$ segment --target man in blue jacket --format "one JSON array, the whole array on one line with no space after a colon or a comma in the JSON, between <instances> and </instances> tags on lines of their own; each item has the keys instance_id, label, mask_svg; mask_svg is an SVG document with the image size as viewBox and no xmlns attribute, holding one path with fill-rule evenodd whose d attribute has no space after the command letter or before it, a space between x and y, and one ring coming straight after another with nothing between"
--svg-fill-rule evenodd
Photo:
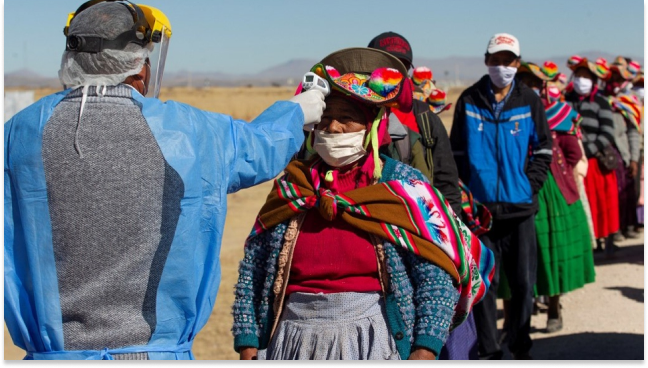
<instances>
[{"instance_id":1,"label":"man in blue jacket","mask_svg":"<svg viewBox=\"0 0 648 368\"><path fill-rule=\"evenodd\" d=\"M5 321L14 343L27 352L26 359L192 359L191 347L195 337L207 321L214 305L220 281L219 255L229 194L273 178L284 168L303 142L302 125L319 121L325 105L322 93L314 90L275 104L250 123L171 101L163 102L156 98L171 30L165 15L155 8L123 1L91 1L80 6L66 28L67 43L59 75L67 90L46 97L14 116L4 127L5 208L4 217L4 272Z\"/></svg>"},{"instance_id":2,"label":"man in blue jacket","mask_svg":"<svg viewBox=\"0 0 648 368\"><path fill-rule=\"evenodd\" d=\"M533 288L536 278L536 236L534 218L537 211L537 194L546 178L552 155L552 143L544 108L540 99L532 90L513 80L520 62L520 49L518 40L510 34L500 33L490 39L485 56L485 61L489 74L463 92L457 101L450 139L460 178L469 187L475 199L485 204L493 216L493 228L480 239L495 253L496 271L487 296L473 309L477 327L480 359L501 359L502 353L498 340L496 323L497 319L496 301L500 270L504 272L511 288L510 319L507 333L509 337L509 349L516 359L530 359L529 353L532 343L529 335L533 301Z\"/></svg>"}]
</instances>

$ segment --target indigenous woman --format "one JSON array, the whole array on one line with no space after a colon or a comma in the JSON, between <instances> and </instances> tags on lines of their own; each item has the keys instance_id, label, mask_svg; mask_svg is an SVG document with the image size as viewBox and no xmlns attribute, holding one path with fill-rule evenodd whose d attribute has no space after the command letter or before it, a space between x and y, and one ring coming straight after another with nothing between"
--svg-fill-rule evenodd
<instances>
[{"instance_id":1,"label":"indigenous woman","mask_svg":"<svg viewBox=\"0 0 648 368\"><path fill-rule=\"evenodd\" d=\"M617 180L613 166L605 166L606 162L616 162L616 157L611 149L614 142L614 130L613 117L610 105L605 97L598 93L598 80L607 78L609 71L606 60L599 58L595 63L579 56L573 56L568 59L568 66L573 72L572 81L566 90L565 97L566 102L582 116L581 128L585 153L588 160L588 170L584 183L591 210L595 237L597 241L597 249L602 249L604 244L607 255L611 257L614 252L614 243L613 236L619 229L619 214Z\"/></svg>"},{"instance_id":2,"label":"indigenous woman","mask_svg":"<svg viewBox=\"0 0 648 368\"><path fill-rule=\"evenodd\" d=\"M388 108L411 110L412 90L401 62L389 54L376 49L355 48L336 51L313 67L312 71L327 81L333 90L326 100L327 107L321 121L307 140L314 154L309 160L295 160L287 166L285 175L277 180L246 243L233 310L235 348L243 359L436 359L452 327L460 324L487 289L493 269L493 256L454 214L447 202L418 170L378 154L379 146L389 143Z\"/></svg>"},{"instance_id":3,"label":"indigenous woman","mask_svg":"<svg viewBox=\"0 0 648 368\"><path fill-rule=\"evenodd\" d=\"M619 216L620 231L615 234L615 241L622 241L628 238L637 238L638 234L634 230L637 223L636 208L638 198L635 189L635 178L639 170L641 135L640 137L641 104L637 97L631 91L632 81L638 74L640 66L637 62L619 55L610 66L610 71L602 89L601 94L608 99L613 112L614 134L614 148L617 159L616 175L618 188Z\"/></svg>"},{"instance_id":4,"label":"indigenous woman","mask_svg":"<svg viewBox=\"0 0 648 368\"><path fill-rule=\"evenodd\" d=\"M582 155L577 132L581 117L567 104L561 101L561 92L554 82L558 74L558 69L555 63L548 61L541 67L529 62L522 62L518 70L518 79L539 94L544 105L553 140L553 156L548 177L538 195L539 209L535 219L538 249L538 260L536 288L536 296L549 296L547 332L555 332L561 329L563 324L560 303L560 295L582 287L587 283L594 282L595 274L589 228L574 176L574 167Z\"/></svg>"}]
</instances>

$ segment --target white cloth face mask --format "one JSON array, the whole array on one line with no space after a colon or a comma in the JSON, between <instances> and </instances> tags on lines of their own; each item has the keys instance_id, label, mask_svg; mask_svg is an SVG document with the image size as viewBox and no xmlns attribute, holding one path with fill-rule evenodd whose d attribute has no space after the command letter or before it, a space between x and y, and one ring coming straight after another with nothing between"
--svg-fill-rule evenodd
<instances>
[{"instance_id":1,"label":"white cloth face mask","mask_svg":"<svg viewBox=\"0 0 648 368\"><path fill-rule=\"evenodd\" d=\"M488 71L490 78L493 84L499 88L503 88L511 84L517 72L517 67L497 66L489 66Z\"/></svg>"},{"instance_id":2,"label":"white cloth face mask","mask_svg":"<svg viewBox=\"0 0 648 368\"><path fill-rule=\"evenodd\" d=\"M313 148L324 161L332 167L342 167L352 163L360 159L368 153L363 146L366 130L362 130L358 132L348 133L328 133L317 129L313 131L315 135Z\"/></svg>"},{"instance_id":3,"label":"white cloth face mask","mask_svg":"<svg viewBox=\"0 0 648 368\"><path fill-rule=\"evenodd\" d=\"M589 95L592 89L593 83L591 79L583 77L576 77L573 81L574 90L580 95Z\"/></svg>"}]
</instances>

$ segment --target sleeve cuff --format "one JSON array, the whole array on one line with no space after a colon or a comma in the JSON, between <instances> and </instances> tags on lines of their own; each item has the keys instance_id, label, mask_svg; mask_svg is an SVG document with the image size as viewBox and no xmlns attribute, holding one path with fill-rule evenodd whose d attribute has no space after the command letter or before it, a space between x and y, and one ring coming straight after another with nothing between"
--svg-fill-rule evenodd
<instances>
[{"instance_id":1,"label":"sleeve cuff","mask_svg":"<svg viewBox=\"0 0 648 368\"><path fill-rule=\"evenodd\" d=\"M238 352L241 347L253 347L258 349L259 345L259 341L258 337L254 334L243 334L235 336L234 341L234 349Z\"/></svg>"},{"instance_id":2,"label":"sleeve cuff","mask_svg":"<svg viewBox=\"0 0 648 368\"><path fill-rule=\"evenodd\" d=\"M421 347L426 348L430 350L434 353L438 361L441 350L444 345L443 341L435 337L425 335L416 337L415 342L414 340L412 351L417 347Z\"/></svg>"}]
</instances>

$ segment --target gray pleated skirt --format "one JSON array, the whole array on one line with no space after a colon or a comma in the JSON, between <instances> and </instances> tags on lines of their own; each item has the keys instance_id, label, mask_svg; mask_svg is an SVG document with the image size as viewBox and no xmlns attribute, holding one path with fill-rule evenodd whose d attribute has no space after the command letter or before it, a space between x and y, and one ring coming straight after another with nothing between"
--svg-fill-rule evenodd
<instances>
[{"instance_id":1,"label":"gray pleated skirt","mask_svg":"<svg viewBox=\"0 0 648 368\"><path fill-rule=\"evenodd\" d=\"M275 333L267 349L259 351L258 359L279 360L400 360L395 342L388 329L383 299L378 292L366 293L344 292L345 293L321 294L295 293L289 295Z\"/></svg>"}]
</instances>

